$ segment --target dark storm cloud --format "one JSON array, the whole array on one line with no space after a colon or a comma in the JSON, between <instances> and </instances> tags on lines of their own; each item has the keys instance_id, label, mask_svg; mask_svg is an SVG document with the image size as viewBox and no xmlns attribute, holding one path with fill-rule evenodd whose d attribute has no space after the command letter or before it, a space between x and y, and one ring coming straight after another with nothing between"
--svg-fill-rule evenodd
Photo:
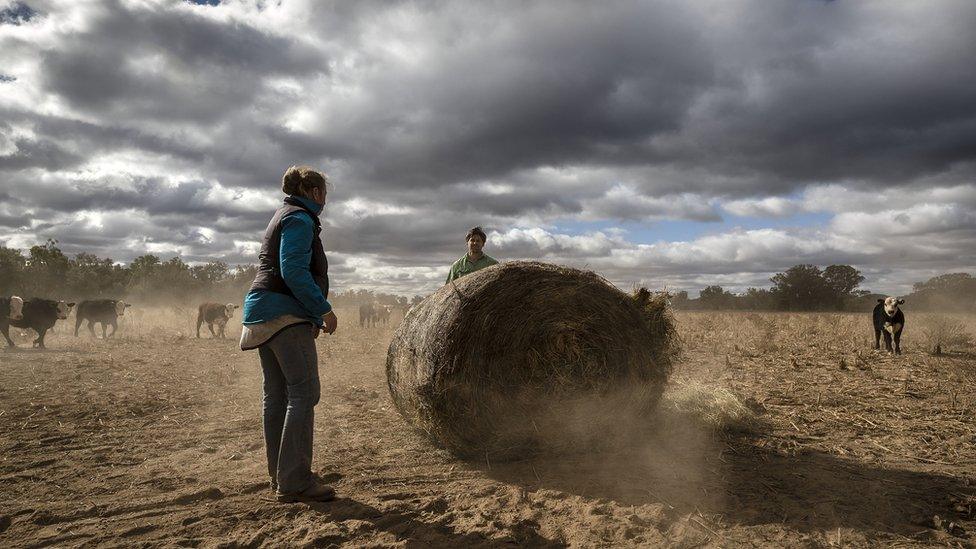
<instances>
[{"instance_id":1,"label":"dark storm cloud","mask_svg":"<svg viewBox=\"0 0 976 549\"><path fill-rule=\"evenodd\" d=\"M320 4L311 16L327 45L317 47L238 22L211 19L190 10L150 10L118 6L96 12L88 28L44 52L42 67L47 88L80 108L136 121L142 119L205 126L215 142L175 154L204 164L216 178L242 185L265 185L293 162L342 164L366 195L403 187L430 188L464 182L518 179L518 174L542 167L596 166L640 175L634 186L650 197L691 190L735 196L790 192L812 182L840 179L859 184L897 184L955 169L957 177L972 177L976 129L976 79L967 55L976 47L976 7L965 3L927 12L930 22L909 26L912 10L869 3L765 3L745 1L719 5L709 12L681 2L484 4L394 3ZM237 111L265 99L272 110L289 103L310 105L317 123L299 131ZM302 91L260 99L266 78L292 74L307 83ZM136 146L162 154L174 152L164 136L123 124L116 132L143 132ZM382 48L384 39L419 52L417 62L407 62ZM418 28L398 29L397 16L419 18ZM310 85L311 74L325 77ZM902 33L888 37L888 26Z\"/></svg>"},{"instance_id":2,"label":"dark storm cloud","mask_svg":"<svg viewBox=\"0 0 976 549\"><path fill-rule=\"evenodd\" d=\"M0 10L0 24L4 24L19 25L27 23L33 19L38 15L36 11L26 4L21 2L15 2Z\"/></svg>"},{"instance_id":3,"label":"dark storm cloud","mask_svg":"<svg viewBox=\"0 0 976 549\"><path fill-rule=\"evenodd\" d=\"M86 31L72 35L59 47L43 52L42 70L47 88L77 107L89 111L147 119L178 119L198 122L218 120L234 109L250 104L259 90L261 78L292 73L322 73L328 70L327 60L319 52L292 39L269 34L244 23L229 23L212 20L191 11L168 9L151 11L114 2L94 14Z\"/></svg>"},{"instance_id":4,"label":"dark storm cloud","mask_svg":"<svg viewBox=\"0 0 976 549\"><path fill-rule=\"evenodd\" d=\"M378 275L424 285L443 277L430 267L463 253L463 230L477 222L497 232L490 245L505 257L538 257L598 267L618 282L654 275L689 284L705 276L757 282L792 262L855 263L893 281L896 264L920 273L926 261L952 269L976 264L966 244L976 237L972 201L958 188L976 178L976 4L964 0L929 3L733 1L695 4L676 0L649 2L292 2L284 3L184 2L39 5L43 15L0 27L4 98L0 102L1 225L10 227L22 211L45 217L42 225L13 232L23 242L66 233L71 249L146 246L196 257L248 258L267 221L283 170L294 163L322 166L335 183L326 217L328 246L349 260L348 275L379 284ZM732 230L646 247L615 231L572 236L541 229L566 220L588 222L720 221L722 212L787 220L801 212L834 215L821 226L766 232ZM897 222L898 243L890 239L891 225L876 223L878 210ZM106 212L138 221L105 220Z\"/></svg>"},{"instance_id":5,"label":"dark storm cloud","mask_svg":"<svg viewBox=\"0 0 976 549\"><path fill-rule=\"evenodd\" d=\"M887 185L959 167L971 177L976 130L976 75L968 57L976 47L976 5L950 2L945 9L924 9L925 23L914 23L915 9L881 3L743 2L714 5L715 15L682 3L618 3L607 5L534 3L515 11L512 4L466 5L471 20L460 19L449 7L437 6L418 41L431 50L420 65L389 65L365 82L372 101L352 103L338 124L308 136L307 142L331 143L347 138L358 145L348 157L361 176L382 186L436 186L462 181L505 177L517 171L540 166L592 165L705 170L695 188L704 192L739 176L727 193L784 192L827 179L852 179ZM644 182L647 193L675 190L669 178ZM371 24L370 19L353 17L346 37ZM366 62L384 63L384 59L362 53ZM473 21L496 21L487 30Z\"/></svg>"},{"instance_id":6,"label":"dark storm cloud","mask_svg":"<svg viewBox=\"0 0 976 549\"><path fill-rule=\"evenodd\" d=\"M82 160L78 155L66 150L57 144L47 139L36 140L25 138L18 138L13 140L13 144L16 150L12 154L0 155L0 171L6 171L21 170L29 168L43 168L47 170L58 170L78 165Z\"/></svg>"},{"instance_id":7,"label":"dark storm cloud","mask_svg":"<svg viewBox=\"0 0 976 549\"><path fill-rule=\"evenodd\" d=\"M169 215L179 216L179 224L186 225L189 219L210 224L229 218L226 223L233 223L235 218L249 220L263 217L273 211L274 203L264 199L259 200L243 196L239 191L217 187L213 182L187 181L171 185L158 178L146 178L130 176L106 177L95 180L51 178L35 179L21 176L8 180L9 190L0 201L24 207L41 204L45 211L57 214L84 211L113 211L136 210L138 215L155 217Z\"/></svg>"}]
</instances>

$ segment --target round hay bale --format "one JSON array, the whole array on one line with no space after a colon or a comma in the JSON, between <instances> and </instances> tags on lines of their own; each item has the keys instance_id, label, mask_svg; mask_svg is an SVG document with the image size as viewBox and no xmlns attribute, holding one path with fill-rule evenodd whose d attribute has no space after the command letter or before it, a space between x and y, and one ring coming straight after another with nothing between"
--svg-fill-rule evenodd
<instances>
[{"instance_id":1,"label":"round hay bale","mask_svg":"<svg viewBox=\"0 0 976 549\"><path fill-rule=\"evenodd\" d=\"M666 296L654 295L643 288L633 295L625 294L595 273L536 262L508 262L473 273L449 284L412 308L398 328L387 353L387 377L392 398L402 417L434 441L461 456L494 459L512 459L541 450L562 450L584 447L607 440L653 411L662 393L677 352L677 338Z\"/></svg>"}]
</instances>

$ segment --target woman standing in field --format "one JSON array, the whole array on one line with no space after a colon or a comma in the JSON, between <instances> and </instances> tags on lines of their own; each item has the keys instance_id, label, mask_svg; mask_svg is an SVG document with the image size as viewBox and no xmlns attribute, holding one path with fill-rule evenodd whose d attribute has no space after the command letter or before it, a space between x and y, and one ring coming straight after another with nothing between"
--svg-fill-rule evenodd
<instances>
[{"instance_id":1,"label":"woman standing in field","mask_svg":"<svg viewBox=\"0 0 976 549\"><path fill-rule=\"evenodd\" d=\"M277 500L283 502L332 500L336 492L311 473L314 408L321 396L315 342L320 330L332 335L337 325L337 318L328 299L328 265L320 237L321 225L318 217L326 201L327 181L325 175L310 168L293 166L286 171L282 180L282 191L287 195L282 206L273 215L264 235L257 275L244 301L241 350L258 349L264 376L263 419L269 474Z\"/></svg>"}]
</instances>

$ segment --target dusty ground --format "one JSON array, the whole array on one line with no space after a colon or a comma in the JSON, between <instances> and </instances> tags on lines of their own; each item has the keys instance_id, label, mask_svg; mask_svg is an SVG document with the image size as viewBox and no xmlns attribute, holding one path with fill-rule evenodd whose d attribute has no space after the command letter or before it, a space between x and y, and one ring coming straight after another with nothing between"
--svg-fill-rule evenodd
<instances>
[{"instance_id":1,"label":"dusty ground","mask_svg":"<svg viewBox=\"0 0 976 549\"><path fill-rule=\"evenodd\" d=\"M679 321L687 352L676 372L663 426L626 451L504 464L459 462L410 431L392 409L385 385L384 360L392 326L364 332L346 312L336 336L319 338L323 392L317 414L315 469L335 483L341 498L331 504L283 505L269 501L260 425L260 373L256 353L240 353L235 340L194 339L190 311L132 311L115 340L75 339L61 323L43 351L24 349L0 352L0 546L325 546L341 544L372 546L758 546L976 546L976 355L932 357L922 352L910 315L904 355L895 358L868 349L869 315L680 314ZM759 413L753 421L724 418L729 404L707 395L733 395ZM745 432L713 431L746 426Z\"/></svg>"}]
</instances>

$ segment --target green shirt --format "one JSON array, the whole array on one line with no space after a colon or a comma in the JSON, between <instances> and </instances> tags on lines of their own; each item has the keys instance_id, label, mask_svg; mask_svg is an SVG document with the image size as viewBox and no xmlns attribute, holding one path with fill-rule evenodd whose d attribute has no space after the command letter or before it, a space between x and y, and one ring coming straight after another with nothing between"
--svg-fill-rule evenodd
<instances>
[{"instance_id":1,"label":"green shirt","mask_svg":"<svg viewBox=\"0 0 976 549\"><path fill-rule=\"evenodd\" d=\"M487 267L498 264L498 261L486 254L482 254L482 257L476 261L471 261L467 254L456 261L451 267L445 283L448 283L461 277Z\"/></svg>"}]
</instances>

